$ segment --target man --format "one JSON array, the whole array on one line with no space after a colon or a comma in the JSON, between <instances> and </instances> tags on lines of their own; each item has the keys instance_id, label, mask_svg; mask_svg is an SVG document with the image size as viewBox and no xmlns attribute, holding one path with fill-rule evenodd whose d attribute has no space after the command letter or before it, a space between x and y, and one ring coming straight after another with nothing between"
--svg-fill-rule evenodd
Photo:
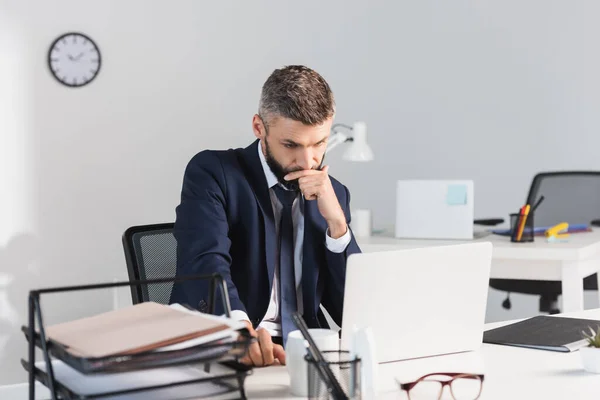
<instances>
[{"instance_id":1,"label":"man","mask_svg":"<svg viewBox=\"0 0 600 400\"><path fill-rule=\"evenodd\" d=\"M222 151L203 151L196 155L186 167L180 203L176 211L175 234L178 245L177 276L220 273L227 283L233 318L246 321L250 333L258 338L242 361L257 367L285 362L284 344L288 333L295 329L291 316L297 310L310 328L327 327L319 308L320 303L327 309L335 322L341 326L346 262L348 256L360 250L350 231L350 196L347 188L328 175L328 165L321 168L335 111L334 97L328 84L318 73L304 66L289 66L274 71L263 85L258 114L253 116L252 127L257 140L247 148ZM174 285L170 303L184 303L208 313L209 284L192 280Z\"/></svg>"}]
</instances>

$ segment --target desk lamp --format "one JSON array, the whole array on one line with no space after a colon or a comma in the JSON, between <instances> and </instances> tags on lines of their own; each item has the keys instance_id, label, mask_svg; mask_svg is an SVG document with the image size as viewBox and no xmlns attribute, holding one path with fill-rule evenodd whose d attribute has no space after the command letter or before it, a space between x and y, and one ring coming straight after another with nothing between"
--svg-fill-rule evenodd
<instances>
[{"instance_id":1,"label":"desk lamp","mask_svg":"<svg viewBox=\"0 0 600 400\"><path fill-rule=\"evenodd\" d=\"M348 142L350 143L342 158L347 161L364 162L372 161L374 158L373 152L367 142L366 137L366 124L363 122L356 122L352 127L344 124L335 124L332 126L331 133L326 151L326 153L343 143ZM338 129L343 128L352 132L352 136L348 136Z\"/></svg>"}]
</instances>

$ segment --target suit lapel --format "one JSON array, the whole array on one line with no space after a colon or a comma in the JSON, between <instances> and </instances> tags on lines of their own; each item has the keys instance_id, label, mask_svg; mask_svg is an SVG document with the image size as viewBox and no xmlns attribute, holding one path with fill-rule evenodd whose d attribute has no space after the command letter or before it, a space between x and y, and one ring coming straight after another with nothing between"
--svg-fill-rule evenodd
<instances>
[{"instance_id":1,"label":"suit lapel","mask_svg":"<svg viewBox=\"0 0 600 400\"><path fill-rule=\"evenodd\" d=\"M274 219L272 205L265 175L258 154L258 149L259 141L257 140L246 148L241 151L243 162L245 166L244 171L246 177L252 188L264 218L264 226L266 253L266 259L269 281L269 287L272 287L275 265L275 258L277 250L277 246Z\"/></svg>"}]
</instances>

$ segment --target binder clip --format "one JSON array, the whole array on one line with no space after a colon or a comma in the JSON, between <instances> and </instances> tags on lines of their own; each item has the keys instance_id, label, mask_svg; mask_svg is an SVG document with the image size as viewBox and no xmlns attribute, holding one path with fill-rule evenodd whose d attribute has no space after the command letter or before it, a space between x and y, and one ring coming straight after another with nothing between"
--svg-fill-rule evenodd
<instances>
[{"instance_id":1,"label":"binder clip","mask_svg":"<svg viewBox=\"0 0 600 400\"><path fill-rule=\"evenodd\" d=\"M548 242L566 242L569 235L568 233L560 233L563 232L567 232L568 230L569 224L565 222L556 225L550 228L545 231L545 235Z\"/></svg>"}]
</instances>

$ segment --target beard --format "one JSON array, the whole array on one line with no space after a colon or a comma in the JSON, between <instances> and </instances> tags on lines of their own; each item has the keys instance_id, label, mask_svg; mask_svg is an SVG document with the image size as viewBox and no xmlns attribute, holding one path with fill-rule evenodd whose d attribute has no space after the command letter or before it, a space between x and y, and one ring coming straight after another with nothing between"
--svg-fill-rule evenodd
<instances>
[{"instance_id":1,"label":"beard","mask_svg":"<svg viewBox=\"0 0 600 400\"><path fill-rule=\"evenodd\" d=\"M287 181L283 177L290 173L301 170L301 168L289 169L284 168L273 156L270 150L269 145L267 140L265 140L265 158L268 165L271 170L281 185L288 190L299 192L299 184L298 179Z\"/></svg>"}]
</instances>

